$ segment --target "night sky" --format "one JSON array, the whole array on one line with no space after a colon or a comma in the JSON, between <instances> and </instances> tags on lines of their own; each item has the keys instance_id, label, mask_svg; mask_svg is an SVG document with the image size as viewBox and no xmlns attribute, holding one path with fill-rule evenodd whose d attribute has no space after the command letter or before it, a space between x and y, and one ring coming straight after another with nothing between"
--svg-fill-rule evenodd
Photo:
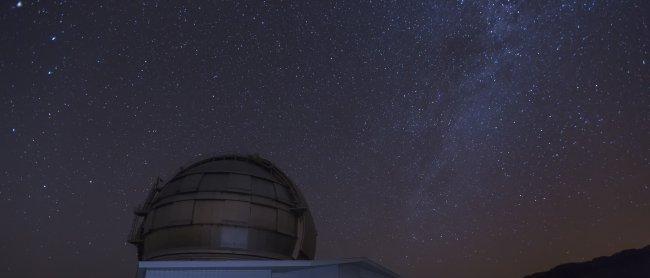
<instances>
[{"instance_id":1,"label":"night sky","mask_svg":"<svg viewBox=\"0 0 650 278\"><path fill-rule=\"evenodd\" d=\"M85 1L2 1L0 9L0 246L0 277L134 277L137 250L126 242L135 206L144 200L151 180L159 175L165 179L183 164L209 154L258 153L280 166L299 186L310 204L319 234L317 259L366 256L408 277L518 277L570 261L578 261L650 244L650 58L648 54L650 4L646 1L575 1L479 2L467 1L327 2L323 1L214 3L203 1L175 5L172 1L113 1L102 4Z\"/></svg>"}]
</instances>

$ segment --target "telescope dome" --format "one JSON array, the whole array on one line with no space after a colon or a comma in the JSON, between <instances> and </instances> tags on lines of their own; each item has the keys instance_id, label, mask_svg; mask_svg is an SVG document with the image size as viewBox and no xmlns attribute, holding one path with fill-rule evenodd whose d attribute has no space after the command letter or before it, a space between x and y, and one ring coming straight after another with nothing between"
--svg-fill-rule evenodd
<instances>
[{"instance_id":1,"label":"telescope dome","mask_svg":"<svg viewBox=\"0 0 650 278\"><path fill-rule=\"evenodd\" d=\"M145 202L137 210L129 242L137 246L139 260L208 260L249 259L313 259L315 254L316 232L312 217L306 202L299 190L287 176L269 161L258 156L224 155L200 160L182 168L166 183L159 180L154 184Z\"/></svg>"}]
</instances>

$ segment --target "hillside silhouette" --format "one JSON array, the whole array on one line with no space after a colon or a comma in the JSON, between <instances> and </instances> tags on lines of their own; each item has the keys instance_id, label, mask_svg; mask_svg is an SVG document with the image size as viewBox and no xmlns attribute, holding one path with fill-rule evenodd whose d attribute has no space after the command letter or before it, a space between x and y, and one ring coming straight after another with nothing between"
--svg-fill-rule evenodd
<instances>
[{"instance_id":1,"label":"hillside silhouette","mask_svg":"<svg viewBox=\"0 0 650 278\"><path fill-rule=\"evenodd\" d=\"M561 264L545 272L541 272L526 276L525 278L580 278L584 277L595 278L646 278L650 277L650 245L640 249L630 249L622 251L606 257L599 257L586 262Z\"/></svg>"}]
</instances>

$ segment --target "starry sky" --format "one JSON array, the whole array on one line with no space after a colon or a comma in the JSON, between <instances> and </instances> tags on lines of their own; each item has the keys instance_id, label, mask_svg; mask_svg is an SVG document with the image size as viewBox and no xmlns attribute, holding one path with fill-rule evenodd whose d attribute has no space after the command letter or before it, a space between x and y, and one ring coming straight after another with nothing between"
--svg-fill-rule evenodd
<instances>
[{"instance_id":1,"label":"starry sky","mask_svg":"<svg viewBox=\"0 0 650 278\"><path fill-rule=\"evenodd\" d=\"M279 165L299 186L310 204L319 233L317 259L366 256L408 277L519 277L570 261L578 261L650 244L650 96L648 1L467 1L252 1L212 3L197 0L182 4L171 1L1 1L0 6L0 185L0 277L133 277L136 267L136 249L126 242L135 206L144 200L153 177L166 178L181 165L208 154L257 153Z\"/></svg>"}]
</instances>

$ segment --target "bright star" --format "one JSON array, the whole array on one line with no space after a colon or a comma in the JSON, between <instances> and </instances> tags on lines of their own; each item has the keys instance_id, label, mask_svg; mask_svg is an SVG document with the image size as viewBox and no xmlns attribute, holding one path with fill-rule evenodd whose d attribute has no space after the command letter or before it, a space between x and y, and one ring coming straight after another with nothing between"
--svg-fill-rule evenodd
<instances>
[{"instance_id":1,"label":"bright star","mask_svg":"<svg viewBox=\"0 0 650 278\"><path fill-rule=\"evenodd\" d=\"M51 41L55 41L56 40L56 36L52 36L51 39Z\"/></svg>"},{"instance_id":2,"label":"bright star","mask_svg":"<svg viewBox=\"0 0 650 278\"><path fill-rule=\"evenodd\" d=\"M23 4L21 3L23 2L19 1L16 3L16 7L21 8Z\"/></svg>"}]
</instances>

